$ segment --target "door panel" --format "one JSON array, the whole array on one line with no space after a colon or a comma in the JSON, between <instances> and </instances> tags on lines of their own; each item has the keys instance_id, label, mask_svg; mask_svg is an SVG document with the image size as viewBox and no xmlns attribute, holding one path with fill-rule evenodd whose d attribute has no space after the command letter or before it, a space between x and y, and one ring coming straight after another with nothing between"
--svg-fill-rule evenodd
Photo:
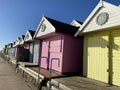
<instances>
[{"instance_id":1,"label":"door panel","mask_svg":"<svg viewBox=\"0 0 120 90\"><path fill-rule=\"evenodd\" d=\"M94 79L105 82L108 82L108 71L107 73L108 67L108 59L109 61L108 54L108 47L107 49L108 41L108 36L95 36L93 37L89 37L88 40L88 64L87 71L88 69L87 75L88 77Z\"/></svg>"},{"instance_id":2,"label":"door panel","mask_svg":"<svg viewBox=\"0 0 120 90\"><path fill-rule=\"evenodd\" d=\"M50 68L57 71L61 72L62 70L61 71L62 65L61 66L62 59L62 51L63 45L62 41L63 43L62 39L63 41L62 36L59 36L54 39L50 41L50 57L49 68Z\"/></svg>"},{"instance_id":3,"label":"door panel","mask_svg":"<svg viewBox=\"0 0 120 90\"><path fill-rule=\"evenodd\" d=\"M59 36L51 39L54 39L50 41L50 52L53 52L57 53L58 51L58 53L62 51L62 48L63 44L62 46L63 42L62 44L63 40L62 42L62 36Z\"/></svg>"},{"instance_id":4,"label":"door panel","mask_svg":"<svg viewBox=\"0 0 120 90\"><path fill-rule=\"evenodd\" d=\"M113 70L112 75L112 84L120 86L120 34L114 34L112 38L112 54L113 52L112 59L112 65L111 63L112 67L111 65L112 68L112 72Z\"/></svg>"},{"instance_id":5,"label":"door panel","mask_svg":"<svg viewBox=\"0 0 120 90\"><path fill-rule=\"evenodd\" d=\"M49 41L45 40L47 41L44 40L42 43L42 47L41 60L41 67L46 68L48 68L49 60L48 62L49 59L48 54L49 56L49 51L48 53L49 47Z\"/></svg>"},{"instance_id":6,"label":"door panel","mask_svg":"<svg viewBox=\"0 0 120 90\"><path fill-rule=\"evenodd\" d=\"M31 62L32 64L33 60L33 43L30 44L29 55L29 62Z\"/></svg>"},{"instance_id":7,"label":"door panel","mask_svg":"<svg viewBox=\"0 0 120 90\"><path fill-rule=\"evenodd\" d=\"M35 64L39 64L39 53L40 41L35 41L34 44L34 50L33 63Z\"/></svg>"}]
</instances>

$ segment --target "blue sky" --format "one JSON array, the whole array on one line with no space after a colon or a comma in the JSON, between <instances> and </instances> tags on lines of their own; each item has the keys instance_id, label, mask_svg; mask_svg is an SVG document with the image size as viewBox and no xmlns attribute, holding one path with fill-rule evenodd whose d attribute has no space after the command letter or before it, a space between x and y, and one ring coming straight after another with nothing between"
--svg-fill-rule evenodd
<instances>
[{"instance_id":1,"label":"blue sky","mask_svg":"<svg viewBox=\"0 0 120 90\"><path fill-rule=\"evenodd\" d=\"M87 18L90 13L95 7L98 4L99 0L0 0L0 49L2 49L4 45L14 41L20 36L25 34L27 30L36 30L37 27L42 17L42 16L46 16L66 23L71 23L72 20L75 19L82 22ZM120 4L120 0L103 0L118 6Z\"/></svg>"}]
</instances>

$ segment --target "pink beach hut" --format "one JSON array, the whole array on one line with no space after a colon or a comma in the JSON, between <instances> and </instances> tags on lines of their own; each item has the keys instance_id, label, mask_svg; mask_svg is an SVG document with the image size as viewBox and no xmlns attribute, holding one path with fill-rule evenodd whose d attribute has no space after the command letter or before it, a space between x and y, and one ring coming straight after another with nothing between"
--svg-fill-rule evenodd
<instances>
[{"instance_id":1,"label":"pink beach hut","mask_svg":"<svg viewBox=\"0 0 120 90\"><path fill-rule=\"evenodd\" d=\"M66 24L52 19L47 17L43 17L40 23L34 36L35 36L36 39L42 40L42 46L41 55L39 61L40 59L40 67L46 69L51 69L60 73L80 72L82 73L82 61L83 41L83 37L79 37L75 38L74 35L75 33L78 29L79 28L68 24Z\"/></svg>"}]
</instances>

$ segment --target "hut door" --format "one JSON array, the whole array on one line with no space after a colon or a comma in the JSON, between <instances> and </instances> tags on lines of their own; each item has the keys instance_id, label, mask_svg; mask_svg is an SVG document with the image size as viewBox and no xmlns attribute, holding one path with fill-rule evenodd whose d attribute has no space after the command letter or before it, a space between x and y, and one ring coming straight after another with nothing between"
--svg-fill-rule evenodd
<instances>
[{"instance_id":1,"label":"hut door","mask_svg":"<svg viewBox=\"0 0 120 90\"><path fill-rule=\"evenodd\" d=\"M108 56L108 49L109 51L108 46L107 48L109 42L108 41L108 36L103 36L99 35L101 36L97 36L89 37L88 40L88 45L87 49L88 47L87 66L88 64L87 69L87 77L101 81L106 82L108 82L108 59L109 61Z\"/></svg>"},{"instance_id":2,"label":"hut door","mask_svg":"<svg viewBox=\"0 0 120 90\"><path fill-rule=\"evenodd\" d=\"M42 42L42 49L41 58L41 62L40 63L42 64L40 64L42 68L48 69L49 59L49 51L48 53L49 49L49 41L45 40Z\"/></svg>"},{"instance_id":3,"label":"hut door","mask_svg":"<svg viewBox=\"0 0 120 90\"><path fill-rule=\"evenodd\" d=\"M33 43L30 44L29 55L29 62L32 62L33 60Z\"/></svg>"},{"instance_id":4,"label":"hut door","mask_svg":"<svg viewBox=\"0 0 120 90\"><path fill-rule=\"evenodd\" d=\"M50 54L50 58L49 56L50 61L49 64L49 68L50 68L57 71L61 71L61 68L60 63L62 60L62 55L63 41L62 36L56 36L55 38L54 36L50 42L50 52L49 50Z\"/></svg>"},{"instance_id":5,"label":"hut door","mask_svg":"<svg viewBox=\"0 0 120 90\"><path fill-rule=\"evenodd\" d=\"M114 34L112 37L112 53L111 51L112 55L111 54L112 58L111 56L112 60L111 65L112 69L111 67L112 71L111 69L112 73L111 72L112 76L111 74L112 78L112 84L120 86L120 33L116 33L118 34Z\"/></svg>"},{"instance_id":6,"label":"hut door","mask_svg":"<svg viewBox=\"0 0 120 90\"><path fill-rule=\"evenodd\" d=\"M35 41L34 44L34 49L33 62L35 64L39 64L39 51L40 45L40 41Z\"/></svg>"}]
</instances>

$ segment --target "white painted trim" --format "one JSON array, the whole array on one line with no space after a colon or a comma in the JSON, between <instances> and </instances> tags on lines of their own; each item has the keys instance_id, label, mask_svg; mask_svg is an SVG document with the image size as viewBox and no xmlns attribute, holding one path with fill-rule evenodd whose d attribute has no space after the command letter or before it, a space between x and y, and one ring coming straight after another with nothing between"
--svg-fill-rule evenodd
<instances>
[{"instance_id":1,"label":"white painted trim","mask_svg":"<svg viewBox=\"0 0 120 90\"><path fill-rule=\"evenodd\" d=\"M33 38L30 32L28 31L30 30L28 30L25 35L24 41L29 41L33 40ZM30 36L28 40L27 40L26 36L27 36L28 33Z\"/></svg>"},{"instance_id":2,"label":"white painted trim","mask_svg":"<svg viewBox=\"0 0 120 90\"><path fill-rule=\"evenodd\" d=\"M43 79L45 78L43 77L39 74L33 71L28 68L23 67L19 65L18 67L33 77L38 80L38 74L40 78L41 77Z\"/></svg>"},{"instance_id":3,"label":"white painted trim","mask_svg":"<svg viewBox=\"0 0 120 90\"><path fill-rule=\"evenodd\" d=\"M82 29L86 28L85 27L90 21L94 16L101 7L103 7L103 1L101 5L101 0L100 1L98 4L88 17L79 29L75 34L74 36L76 37L82 30Z\"/></svg>"},{"instance_id":4,"label":"white painted trim","mask_svg":"<svg viewBox=\"0 0 120 90\"><path fill-rule=\"evenodd\" d=\"M99 11L101 9L104 7L109 6L110 8L110 6L118 11L116 13L120 12L120 10L119 6L114 5L104 1L100 0L100 2L98 4L88 17L83 24L79 29L74 36L80 35L80 31L82 35L82 33L88 33L84 31L83 31L89 23ZM120 25L114 25L116 24L113 25L105 28L110 28L119 27ZM102 29L104 29L103 27ZM95 31L94 29L93 31ZM88 32L89 32L89 31L88 30Z\"/></svg>"},{"instance_id":5,"label":"white painted trim","mask_svg":"<svg viewBox=\"0 0 120 90\"><path fill-rule=\"evenodd\" d=\"M77 26L75 27L81 27L82 25L82 24L75 20L74 19L71 23L71 25L76 26L72 24L77 23Z\"/></svg>"},{"instance_id":6,"label":"white painted trim","mask_svg":"<svg viewBox=\"0 0 120 90\"><path fill-rule=\"evenodd\" d=\"M38 73L28 68L26 68L26 69L34 74L38 77L38 74L40 78L41 77L43 79L45 78L43 77L45 76L41 75Z\"/></svg>"},{"instance_id":7,"label":"white painted trim","mask_svg":"<svg viewBox=\"0 0 120 90\"><path fill-rule=\"evenodd\" d=\"M43 16L42 19L39 24L35 33L33 38L36 38L37 35L42 25L42 24L45 20L51 24L51 25L54 29L55 31L55 27L48 21L50 20L46 20L48 19Z\"/></svg>"},{"instance_id":8,"label":"white painted trim","mask_svg":"<svg viewBox=\"0 0 120 90\"><path fill-rule=\"evenodd\" d=\"M36 38L38 31L39 33L39 28L40 28L43 22L45 17L43 16L41 21L40 22L34 35L33 38Z\"/></svg>"}]
</instances>

